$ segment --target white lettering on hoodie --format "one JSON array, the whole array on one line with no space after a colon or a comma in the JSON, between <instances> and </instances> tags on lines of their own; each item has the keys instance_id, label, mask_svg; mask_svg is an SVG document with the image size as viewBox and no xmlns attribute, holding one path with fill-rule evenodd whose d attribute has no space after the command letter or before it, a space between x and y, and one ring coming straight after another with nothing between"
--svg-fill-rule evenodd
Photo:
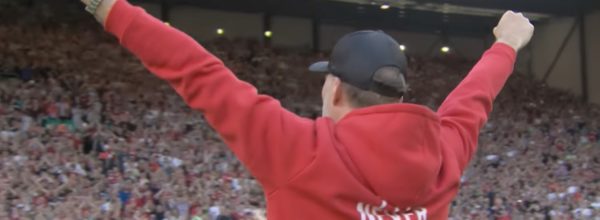
<instances>
[{"instance_id":1,"label":"white lettering on hoodie","mask_svg":"<svg viewBox=\"0 0 600 220\"><path fill-rule=\"evenodd\" d=\"M388 210L384 210L388 205L386 201L382 201L381 205L377 207L372 206L361 202L357 203L356 210L360 216L360 220L386 220L391 218L393 220L427 220L427 209L423 208L412 210L412 208L408 208L406 212L402 213L399 213L400 208L396 207L394 208L394 212L390 214Z\"/></svg>"}]
</instances>

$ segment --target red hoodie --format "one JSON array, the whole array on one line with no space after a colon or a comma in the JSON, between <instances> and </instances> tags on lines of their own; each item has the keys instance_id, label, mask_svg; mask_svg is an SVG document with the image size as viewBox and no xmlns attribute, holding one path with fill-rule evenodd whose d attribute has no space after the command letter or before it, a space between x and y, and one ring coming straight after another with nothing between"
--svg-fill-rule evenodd
<instances>
[{"instance_id":1,"label":"red hoodie","mask_svg":"<svg viewBox=\"0 0 600 220\"><path fill-rule=\"evenodd\" d=\"M359 219L364 220L403 219L447 219L449 206L458 190L461 175L476 149L478 134L492 108L492 103L512 71L516 54L512 48L503 44L496 44L487 52L467 77L449 96L436 113L425 107L409 104L389 104L354 110L337 123L328 118L313 120L300 117L282 108L278 101L268 96L258 94L253 86L237 79L227 67L190 37L152 17L139 8L132 6L123 0L118 0L107 19L106 29L120 39L121 44L135 54L152 73L169 83L191 108L201 111L231 149L263 186L267 202L268 219Z\"/></svg>"}]
</instances>

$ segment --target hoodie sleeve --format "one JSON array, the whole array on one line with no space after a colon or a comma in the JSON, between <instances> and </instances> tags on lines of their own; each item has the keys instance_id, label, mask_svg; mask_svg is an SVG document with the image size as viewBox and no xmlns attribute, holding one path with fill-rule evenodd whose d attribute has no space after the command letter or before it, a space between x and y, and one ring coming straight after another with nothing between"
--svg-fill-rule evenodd
<instances>
[{"instance_id":1,"label":"hoodie sleeve","mask_svg":"<svg viewBox=\"0 0 600 220\"><path fill-rule=\"evenodd\" d=\"M141 60L145 67L158 77L168 82L190 107L203 113L209 123L214 127L234 153L263 185L266 192L274 190L307 165L314 156L314 144L310 144L314 137L314 121L300 117L282 108L279 102L270 97L258 94L254 87L240 80L218 59L207 51L193 39L180 31L167 25L149 15L140 8L132 6L126 0L119 0L113 7L106 21L106 30L115 35L121 44Z\"/></svg>"},{"instance_id":2,"label":"hoodie sleeve","mask_svg":"<svg viewBox=\"0 0 600 220\"><path fill-rule=\"evenodd\" d=\"M488 116L492 109L493 102L505 84L508 78L512 74L516 58L516 54L515 50L506 44L496 43L490 49L485 52L483 56L466 77L449 95L439 108L438 113L441 119L442 125L442 129L441 133L446 147L450 147L456 155L460 168L464 169L469 162L477 147L479 132L488 119Z\"/></svg>"}]
</instances>

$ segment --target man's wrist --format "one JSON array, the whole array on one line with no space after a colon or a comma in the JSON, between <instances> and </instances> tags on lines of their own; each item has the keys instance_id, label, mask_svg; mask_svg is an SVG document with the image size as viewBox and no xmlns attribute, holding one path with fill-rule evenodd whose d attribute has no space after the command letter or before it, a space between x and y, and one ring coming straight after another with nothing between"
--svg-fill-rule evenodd
<instances>
[{"instance_id":1,"label":"man's wrist","mask_svg":"<svg viewBox=\"0 0 600 220\"><path fill-rule=\"evenodd\" d=\"M516 51L514 52L519 52L519 51L521 48L521 46L517 43L508 39L500 38L499 37L496 41L496 43L502 43L507 45L511 47Z\"/></svg>"},{"instance_id":2,"label":"man's wrist","mask_svg":"<svg viewBox=\"0 0 600 220\"><path fill-rule=\"evenodd\" d=\"M96 19L102 24L105 25L106 19L107 19L112 8L117 1L118 0L102 0L102 1L99 5L94 15L95 15Z\"/></svg>"},{"instance_id":3,"label":"man's wrist","mask_svg":"<svg viewBox=\"0 0 600 220\"><path fill-rule=\"evenodd\" d=\"M89 0L85 8L85 10L91 14L95 14L97 9L99 5L102 1L103 0Z\"/></svg>"}]
</instances>

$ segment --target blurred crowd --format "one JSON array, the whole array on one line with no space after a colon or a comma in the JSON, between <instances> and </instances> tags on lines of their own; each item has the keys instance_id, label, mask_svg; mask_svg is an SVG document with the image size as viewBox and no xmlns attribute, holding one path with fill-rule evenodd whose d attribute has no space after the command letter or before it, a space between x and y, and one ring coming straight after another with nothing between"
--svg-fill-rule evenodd
<instances>
[{"instance_id":1,"label":"blurred crowd","mask_svg":"<svg viewBox=\"0 0 600 220\"><path fill-rule=\"evenodd\" d=\"M261 188L204 120L201 114L190 110L168 85L154 77L130 54L121 48L90 19L89 24L65 25L60 23L25 25L21 23L0 24L0 219L220 219L264 219L265 202ZM499 97L489 122L482 131L477 154L463 176L461 191L451 207L451 219L600 219L600 127L598 123L600 109L596 106L579 102L578 98L566 92L549 88L526 74L515 74ZM301 53L265 48L258 41L220 39L203 45L220 58L242 79L250 82L262 92L280 99L283 106L303 116L313 118L320 115L320 89L323 78L306 73L308 63L323 58L322 54ZM456 59L411 57L407 77L411 88L405 100L435 109L467 73L475 62Z\"/></svg>"}]
</instances>

